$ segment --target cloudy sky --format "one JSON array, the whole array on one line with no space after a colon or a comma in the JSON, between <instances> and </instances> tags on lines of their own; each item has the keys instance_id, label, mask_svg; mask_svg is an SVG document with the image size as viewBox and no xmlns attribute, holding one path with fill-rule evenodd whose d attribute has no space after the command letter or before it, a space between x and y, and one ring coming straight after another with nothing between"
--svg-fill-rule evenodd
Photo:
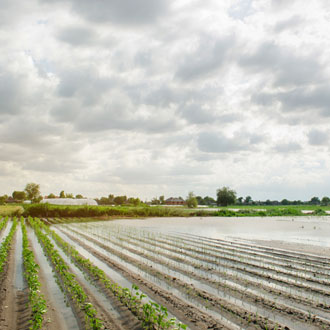
<instances>
[{"instance_id":1,"label":"cloudy sky","mask_svg":"<svg viewBox=\"0 0 330 330\"><path fill-rule=\"evenodd\" d=\"M0 194L24 189L26 182L39 182L43 195L62 190L91 197L113 194L150 198L161 195L186 197L190 190L198 195L215 197L217 187L228 186L236 190L239 196L251 195L253 199L309 199L313 196L330 196L330 5L328 0L303 1L267 0L33 0L1 0L0 12Z\"/></svg>"}]
</instances>

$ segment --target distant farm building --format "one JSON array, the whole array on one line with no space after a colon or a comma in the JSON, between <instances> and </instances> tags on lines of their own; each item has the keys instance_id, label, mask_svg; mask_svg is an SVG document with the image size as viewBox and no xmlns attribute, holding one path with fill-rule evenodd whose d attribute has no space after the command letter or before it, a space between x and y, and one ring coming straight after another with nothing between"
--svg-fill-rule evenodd
<instances>
[{"instance_id":1,"label":"distant farm building","mask_svg":"<svg viewBox=\"0 0 330 330\"><path fill-rule=\"evenodd\" d=\"M165 200L165 202L166 205L184 205L185 203L185 202L181 197L177 198L172 197Z\"/></svg>"},{"instance_id":2,"label":"distant farm building","mask_svg":"<svg viewBox=\"0 0 330 330\"><path fill-rule=\"evenodd\" d=\"M45 199L40 202L43 203L47 203L57 205L98 205L96 201L93 199L87 198L81 199L63 198L48 198L50 199Z\"/></svg>"}]
</instances>

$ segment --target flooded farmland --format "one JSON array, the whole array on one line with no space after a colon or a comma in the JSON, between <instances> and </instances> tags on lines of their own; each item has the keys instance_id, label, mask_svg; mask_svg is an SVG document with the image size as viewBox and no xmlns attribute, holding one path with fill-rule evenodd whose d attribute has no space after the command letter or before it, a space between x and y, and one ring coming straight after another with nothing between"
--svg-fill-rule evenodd
<instances>
[{"instance_id":1,"label":"flooded farmland","mask_svg":"<svg viewBox=\"0 0 330 330\"><path fill-rule=\"evenodd\" d=\"M217 329L330 329L330 225L326 217L305 217L296 218L288 217L268 218L159 218L85 222L81 219L52 218L11 220L5 219L1 235L2 239L12 233L14 243L8 251L8 266L3 277L8 288L20 277L23 284L22 271L23 264L21 243L25 239L41 268L39 272L41 288L48 305L47 319L55 321L46 322L42 328L53 329L60 327L64 329L165 329L192 329L196 330ZM4 301L2 308L13 298L2 290ZM21 302L13 302L12 311L14 316ZM14 329L20 326L14 318L9 325ZM23 285L14 289L24 297ZM23 230L15 232L16 226ZM28 248L23 244L23 252ZM2 315L7 311L3 308Z\"/></svg>"},{"instance_id":2,"label":"flooded farmland","mask_svg":"<svg viewBox=\"0 0 330 330\"><path fill-rule=\"evenodd\" d=\"M330 247L330 217L303 216L303 217L233 217L226 218L224 217L182 218L153 218L142 220L119 220L115 223L125 226L132 226L154 231L190 234L204 236L210 238L244 239L270 241L281 241L289 243L304 243L308 245Z\"/></svg>"},{"instance_id":3,"label":"flooded farmland","mask_svg":"<svg viewBox=\"0 0 330 330\"><path fill-rule=\"evenodd\" d=\"M104 262L111 260L115 264L124 268L118 270L124 277L140 281L140 288L148 293L156 302L159 297L155 292L160 292L168 298L157 301L166 305L170 312L188 325L192 329L196 328L196 320L189 319L190 308L196 308L204 314L198 321L198 328L208 328L213 321L215 330L219 325L231 329L248 329L252 328L271 329L325 329L330 327L330 252L327 256L330 245L330 224L326 218L306 217L298 218L280 217L278 218L160 218L112 221L83 224L60 224L55 226L59 233ZM291 244L303 248L303 252L288 248ZM170 296L178 299L176 303L171 303ZM318 255L320 250L324 251L322 257Z\"/></svg>"}]
</instances>

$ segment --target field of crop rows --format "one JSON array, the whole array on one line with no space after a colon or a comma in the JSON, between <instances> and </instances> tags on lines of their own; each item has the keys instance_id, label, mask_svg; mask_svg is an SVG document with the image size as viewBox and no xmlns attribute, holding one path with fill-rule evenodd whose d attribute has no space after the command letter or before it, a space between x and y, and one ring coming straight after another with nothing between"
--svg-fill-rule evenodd
<instances>
[{"instance_id":1,"label":"field of crop rows","mask_svg":"<svg viewBox=\"0 0 330 330\"><path fill-rule=\"evenodd\" d=\"M120 225L113 222L68 222L64 219L11 219L5 218L0 221L0 286L1 290L0 313L0 329L7 329L128 329L300 329L330 329L330 258L286 251L249 244L179 233L162 233L152 230Z\"/></svg>"}]
</instances>

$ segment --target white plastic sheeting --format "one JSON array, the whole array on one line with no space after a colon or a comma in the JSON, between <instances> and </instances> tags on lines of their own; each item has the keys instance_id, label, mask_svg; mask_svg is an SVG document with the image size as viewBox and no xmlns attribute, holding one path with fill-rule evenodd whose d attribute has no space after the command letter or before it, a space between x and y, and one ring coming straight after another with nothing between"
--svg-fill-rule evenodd
<instances>
[{"instance_id":1,"label":"white plastic sheeting","mask_svg":"<svg viewBox=\"0 0 330 330\"><path fill-rule=\"evenodd\" d=\"M42 203L46 203L58 205L98 205L96 201L93 199L88 198L80 199L62 198L51 198L47 199L44 199L40 202Z\"/></svg>"}]
</instances>

